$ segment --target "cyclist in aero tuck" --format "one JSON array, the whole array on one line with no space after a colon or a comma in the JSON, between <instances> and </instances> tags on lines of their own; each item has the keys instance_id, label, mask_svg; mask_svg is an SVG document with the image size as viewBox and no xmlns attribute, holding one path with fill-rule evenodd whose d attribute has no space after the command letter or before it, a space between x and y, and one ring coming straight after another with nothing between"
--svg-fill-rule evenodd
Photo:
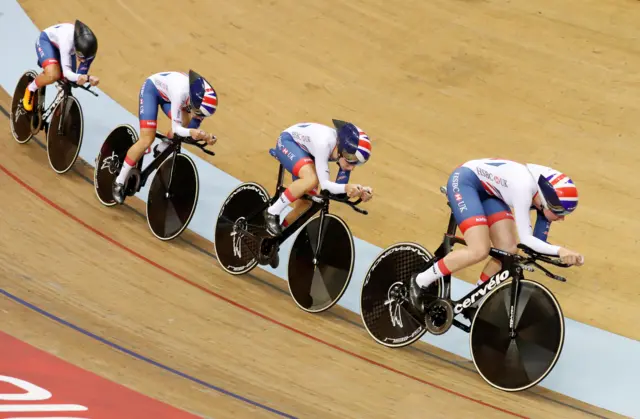
<instances>
[{"instance_id":1,"label":"cyclist in aero tuck","mask_svg":"<svg viewBox=\"0 0 640 419\"><path fill-rule=\"evenodd\" d=\"M25 89L22 105L25 110L31 113L34 109L34 99L38 90L63 78L75 83L82 85L88 82L93 86L97 86L100 78L88 74L89 69L97 54L98 44L97 37L89 27L77 19L74 24L68 23L63 23L48 27L41 32L36 42L36 50L38 58L38 65L44 70ZM41 121L37 120L34 124L39 126Z\"/></svg>"},{"instance_id":2,"label":"cyclist in aero tuck","mask_svg":"<svg viewBox=\"0 0 640 419\"><path fill-rule=\"evenodd\" d=\"M318 186L334 194L347 194L350 198L359 197L364 203L372 198L373 192L372 188L349 183L350 174L357 166L365 164L371 155L371 142L367 134L352 123L337 120L333 120L335 128L317 123L299 123L284 130L278 138L276 148L269 150L293 176L293 181L276 202L265 210L264 215L268 232L273 236L279 235L284 227L293 222L311 203L299 200L305 193L316 193ZM335 183L329 180L329 162L337 162L339 169ZM280 214L293 202L294 208L286 217L281 227Z\"/></svg>"},{"instance_id":3,"label":"cyclist in aero tuck","mask_svg":"<svg viewBox=\"0 0 640 419\"><path fill-rule=\"evenodd\" d=\"M512 253L517 253L517 236L521 243L540 253L557 256L566 264L581 266L585 259L577 252L546 242L551 222L564 220L565 216L573 212L578 205L578 194L576 186L568 176L551 168L534 164L524 164L502 159L479 159L469 161L456 168L450 176L447 185L447 196L456 220L468 246L453 251L440 260L434 260L432 265L424 272L416 272L411 276L410 297L412 303L419 311L424 311L423 292L427 287L441 277L463 269L487 258L491 246ZM490 259L484 268L477 284L484 282L501 269L499 261ZM535 208L537 215L535 229L531 226L529 212Z\"/></svg>"},{"instance_id":4,"label":"cyclist in aero tuck","mask_svg":"<svg viewBox=\"0 0 640 419\"><path fill-rule=\"evenodd\" d=\"M171 120L172 129L168 136L172 137L173 133L185 137L190 137L196 140L205 140L210 146L216 142L216 136L199 129L204 118L212 116L216 111L218 104L218 96L213 87L201 76L191 69L188 73L171 71L153 74L147 78L140 89L139 102L140 140L130 147L120 171L113 184L113 197L117 203L122 204L125 198L125 185L130 173L147 149L152 145L156 135L158 110L161 109ZM160 154L169 144L165 142L159 144L154 150L154 156Z\"/></svg>"}]
</instances>

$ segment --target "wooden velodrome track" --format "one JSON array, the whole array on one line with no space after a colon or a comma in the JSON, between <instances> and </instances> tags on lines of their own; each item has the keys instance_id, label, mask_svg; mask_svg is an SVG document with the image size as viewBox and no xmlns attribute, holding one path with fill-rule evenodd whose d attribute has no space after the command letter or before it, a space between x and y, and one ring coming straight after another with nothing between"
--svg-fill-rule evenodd
<instances>
[{"instance_id":1,"label":"wooden velodrome track","mask_svg":"<svg viewBox=\"0 0 640 419\"><path fill-rule=\"evenodd\" d=\"M377 195L366 218L336 207L356 236L382 247L400 240L416 240L433 250L446 227L447 207L438 190L454 167L471 158L496 156L558 167L574 178L581 193L580 207L566 222L552 227L550 240L585 253L587 265L566 273L570 282L562 284L540 279L555 292L567 317L638 340L639 287L634 275L639 266L636 238L640 231L634 205L639 201L636 144L640 61L638 12L628 0L588 0L560 2L434 0L430 2L260 1L243 0L184 3L179 11L174 3L68 0L56 2L24 1L20 3L39 28L80 17L100 36L100 54L91 72L102 77L102 89L131 112L136 114L139 86L151 72L194 68L213 82L220 96L219 112L203 125L219 136L214 164L239 179L272 185L277 167L267 152L282 128L305 119L328 123L332 117L352 120L366 130L374 142L372 161L353 175L357 181L374 186ZM213 247L190 234L168 244L153 239L144 220L133 211L144 207L131 199L129 208L103 209L82 176L91 173L79 165L78 172L58 177L49 169L44 151L34 143L22 147L11 140L7 124L0 142L0 186L4 197L0 212L2 288L86 329L204 381L298 417L501 417L515 414L530 417L580 417L591 413L612 418L616 415L539 388L518 395L489 390L466 361L424 344L393 352L374 343L360 326L359 318L338 308L320 317L303 314L284 292L284 282L261 271L240 279L225 275L212 258L187 242L209 251ZM6 299L0 299L3 331L112 380L196 414L213 417L269 417L271 413L129 357ZM479 267L459 275L474 283ZM0 104L8 110L8 96L3 95Z\"/></svg>"}]
</instances>

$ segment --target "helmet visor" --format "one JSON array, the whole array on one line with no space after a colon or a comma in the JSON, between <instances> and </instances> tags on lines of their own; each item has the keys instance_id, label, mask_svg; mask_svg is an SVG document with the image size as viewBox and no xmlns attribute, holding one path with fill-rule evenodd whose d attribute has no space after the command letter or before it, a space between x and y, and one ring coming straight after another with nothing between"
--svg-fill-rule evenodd
<instances>
[{"instance_id":1,"label":"helmet visor","mask_svg":"<svg viewBox=\"0 0 640 419\"><path fill-rule=\"evenodd\" d=\"M541 192L546 203L546 207L554 214L560 216L568 215L570 213L562 204L553 186L544 176L540 175L538 182L539 189Z\"/></svg>"},{"instance_id":2,"label":"helmet visor","mask_svg":"<svg viewBox=\"0 0 640 419\"><path fill-rule=\"evenodd\" d=\"M84 54L77 50L76 51L76 57L80 59L84 60L88 59L84 56ZM91 58L90 56L89 58Z\"/></svg>"},{"instance_id":3,"label":"helmet visor","mask_svg":"<svg viewBox=\"0 0 640 419\"><path fill-rule=\"evenodd\" d=\"M186 111L189 112L193 112L196 116L200 117L204 117L204 115L200 109L196 107L194 107L192 103L190 98L188 98L186 107Z\"/></svg>"},{"instance_id":4,"label":"helmet visor","mask_svg":"<svg viewBox=\"0 0 640 419\"><path fill-rule=\"evenodd\" d=\"M204 118L205 116L203 112L198 108L196 108L190 107L191 110L196 116Z\"/></svg>"},{"instance_id":5,"label":"helmet visor","mask_svg":"<svg viewBox=\"0 0 640 419\"><path fill-rule=\"evenodd\" d=\"M341 157L345 159L347 163L354 165L360 165L361 163L356 154L354 153L349 153L345 150L344 149L341 153Z\"/></svg>"}]
</instances>

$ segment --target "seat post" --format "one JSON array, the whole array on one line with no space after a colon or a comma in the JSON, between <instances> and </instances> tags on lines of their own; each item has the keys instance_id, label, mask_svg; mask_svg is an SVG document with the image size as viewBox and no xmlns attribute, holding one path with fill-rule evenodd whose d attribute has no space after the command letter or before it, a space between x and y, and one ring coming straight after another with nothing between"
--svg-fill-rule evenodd
<instances>
[{"instance_id":1,"label":"seat post","mask_svg":"<svg viewBox=\"0 0 640 419\"><path fill-rule=\"evenodd\" d=\"M275 195L279 195L284 179L284 170L285 172L284 166L280 163L277 181ZM276 196L273 197L276 198Z\"/></svg>"},{"instance_id":2,"label":"seat post","mask_svg":"<svg viewBox=\"0 0 640 419\"><path fill-rule=\"evenodd\" d=\"M458 226L454 216L453 211L450 214L447 230L447 234L451 235L455 235Z\"/></svg>"}]
</instances>

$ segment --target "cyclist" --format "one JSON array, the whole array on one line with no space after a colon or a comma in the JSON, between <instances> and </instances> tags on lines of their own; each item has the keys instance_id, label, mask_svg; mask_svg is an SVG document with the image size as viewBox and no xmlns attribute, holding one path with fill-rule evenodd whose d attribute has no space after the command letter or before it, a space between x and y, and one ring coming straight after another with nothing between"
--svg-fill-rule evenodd
<instances>
[{"instance_id":1,"label":"cyclist","mask_svg":"<svg viewBox=\"0 0 640 419\"><path fill-rule=\"evenodd\" d=\"M28 112L33 111L35 94L37 90L64 78L72 82L82 85L88 82L93 86L99 85L99 78L88 74L89 69L97 53L98 45L97 38L91 29L80 21L76 19L75 24L63 23L46 28L40 34L36 42L36 49L38 57L38 65L44 70L26 88L22 102L24 109Z\"/></svg>"},{"instance_id":2,"label":"cyclist","mask_svg":"<svg viewBox=\"0 0 640 419\"><path fill-rule=\"evenodd\" d=\"M126 190L124 186L132 169L155 140L157 124L158 106L172 120L172 127L169 137L174 133L183 137L190 137L196 140L204 140L210 145L214 144L216 140L215 136L199 129L204 118L214 114L218 104L218 98L214 89L204 78L191 69L188 74L180 72L165 72L153 74L145 80L140 91L139 110L140 132L140 139L129 148L124 162L120 171L113 184L113 197L120 205L124 202ZM156 154L160 153L170 144L162 143L153 150Z\"/></svg>"},{"instance_id":3,"label":"cyclist","mask_svg":"<svg viewBox=\"0 0 640 419\"><path fill-rule=\"evenodd\" d=\"M334 128L318 123L299 123L284 130L278 138L276 148L269 150L293 176L293 181L274 204L265 210L264 216L268 233L274 236L280 235L282 229L294 221L311 203L307 201L297 201L306 193L317 193L319 188L335 194L347 194L350 198L359 197L364 203L374 197L372 188L349 183L350 174L358 166L367 162L371 154L371 142L367 134L352 123L337 120L333 120ZM340 166L335 183L329 180L329 162L335 162ZM282 226L280 222L280 214L293 202L294 209L286 216Z\"/></svg>"},{"instance_id":4,"label":"cyclist","mask_svg":"<svg viewBox=\"0 0 640 419\"><path fill-rule=\"evenodd\" d=\"M412 304L419 310L424 311L423 302L424 290L440 278L487 259L491 245L507 252L516 253L518 241L538 252L556 256L569 265L582 265L585 259L578 253L563 247L549 244L546 240L552 222L561 221L576 209L578 202L578 194L576 186L568 176L551 168L534 164L524 164L502 159L481 159L469 161L456 168L450 176L447 185L447 196L459 228L464 236L467 246L453 251L434 263L425 271L411 275L410 296ZM478 285L487 280L501 269L500 263L492 258L483 269ZM533 230L530 221L530 209L536 209L537 220Z\"/></svg>"}]
</instances>

